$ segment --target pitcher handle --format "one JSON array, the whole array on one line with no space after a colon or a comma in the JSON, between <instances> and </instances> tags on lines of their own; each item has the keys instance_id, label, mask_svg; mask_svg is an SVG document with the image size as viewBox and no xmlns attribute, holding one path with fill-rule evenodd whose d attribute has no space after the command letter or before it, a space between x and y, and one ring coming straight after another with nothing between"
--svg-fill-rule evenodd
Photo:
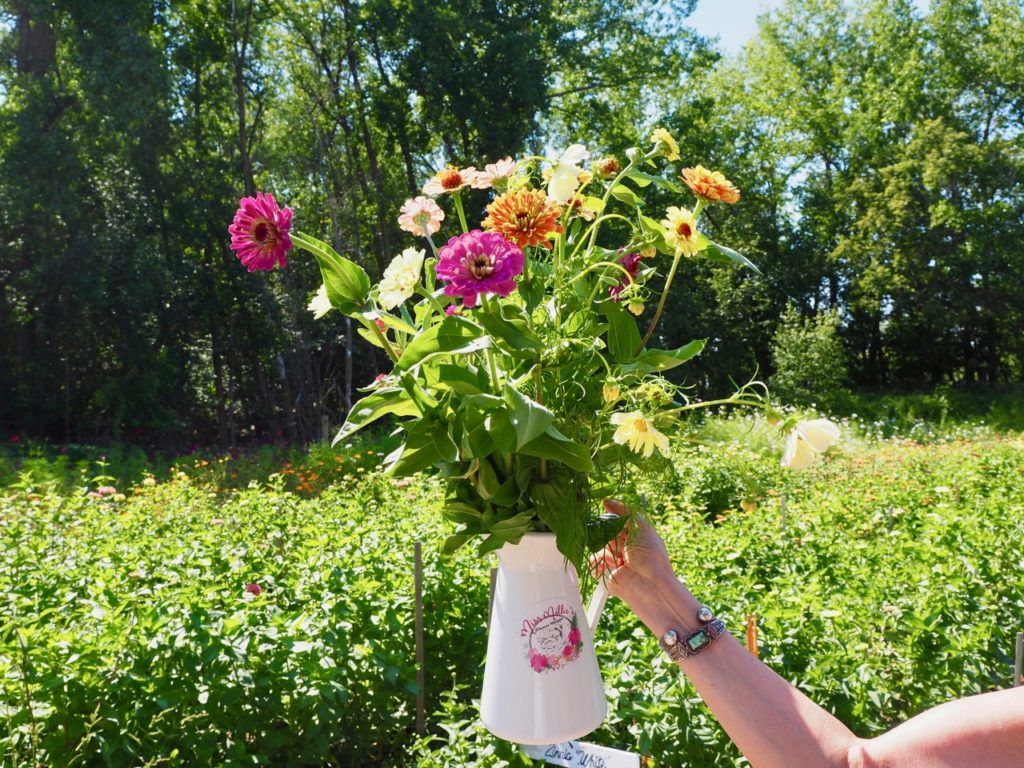
<instances>
[{"instance_id":1,"label":"pitcher handle","mask_svg":"<svg viewBox=\"0 0 1024 768\"><path fill-rule=\"evenodd\" d=\"M597 584L586 611L586 619L592 635L596 632L596 628L608 598L609 594L607 587L603 579L600 579Z\"/></svg>"}]
</instances>

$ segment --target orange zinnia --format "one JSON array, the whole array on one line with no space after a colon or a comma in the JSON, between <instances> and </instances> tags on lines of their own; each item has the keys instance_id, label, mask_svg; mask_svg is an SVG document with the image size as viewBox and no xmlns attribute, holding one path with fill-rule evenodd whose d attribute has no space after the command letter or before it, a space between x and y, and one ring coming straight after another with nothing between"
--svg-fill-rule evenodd
<instances>
[{"instance_id":1,"label":"orange zinnia","mask_svg":"<svg viewBox=\"0 0 1024 768\"><path fill-rule=\"evenodd\" d=\"M708 202L722 202L730 204L736 203L740 197L740 192L721 172L709 170L699 165L694 168L686 168L682 170L681 174L684 181L693 193L699 198Z\"/></svg>"},{"instance_id":2,"label":"orange zinnia","mask_svg":"<svg viewBox=\"0 0 1024 768\"><path fill-rule=\"evenodd\" d=\"M557 223L562 211L557 203L549 199L543 190L521 189L514 192L508 192L498 197L487 206L488 217L481 223L485 229L497 232L521 248L540 245L549 249L553 246L547 235L551 233L562 232L562 227Z\"/></svg>"}]
</instances>

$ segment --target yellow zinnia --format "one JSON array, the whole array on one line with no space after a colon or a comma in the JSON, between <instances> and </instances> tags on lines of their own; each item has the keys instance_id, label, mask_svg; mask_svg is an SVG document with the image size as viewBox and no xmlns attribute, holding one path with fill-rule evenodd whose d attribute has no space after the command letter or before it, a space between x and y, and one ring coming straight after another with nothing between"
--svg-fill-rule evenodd
<instances>
[{"instance_id":1,"label":"yellow zinnia","mask_svg":"<svg viewBox=\"0 0 1024 768\"><path fill-rule=\"evenodd\" d=\"M663 128L657 128L651 134L650 141L659 147L669 161L674 161L680 159L680 151L677 142L667 130Z\"/></svg>"},{"instance_id":2,"label":"yellow zinnia","mask_svg":"<svg viewBox=\"0 0 1024 768\"><path fill-rule=\"evenodd\" d=\"M639 411L613 413L609 421L617 427L612 439L616 443L622 445L628 444L629 448L635 452L640 453L646 458L650 457L656 448L666 457L669 452L669 443L668 438L654 427L653 423L649 420Z\"/></svg>"},{"instance_id":3,"label":"yellow zinnia","mask_svg":"<svg viewBox=\"0 0 1024 768\"><path fill-rule=\"evenodd\" d=\"M669 246L674 248L676 256L683 255L693 256L697 251L697 238L698 234L694 215L689 209L672 206L666 210L666 218L661 223L666 229L665 239Z\"/></svg>"}]
</instances>

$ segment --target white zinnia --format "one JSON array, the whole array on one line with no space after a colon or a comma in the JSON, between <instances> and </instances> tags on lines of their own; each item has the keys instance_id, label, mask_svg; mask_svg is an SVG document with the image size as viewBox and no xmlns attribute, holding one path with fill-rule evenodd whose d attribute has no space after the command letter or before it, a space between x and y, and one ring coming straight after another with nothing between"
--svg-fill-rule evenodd
<instances>
[{"instance_id":1,"label":"white zinnia","mask_svg":"<svg viewBox=\"0 0 1024 768\"><path fill-rule=\"evenodd\" d=\"M565 150L562 154L554 163L552 168L548 186L548 196L562 204L568 203L579 186L580 163L589 157L589 153L583 144L573 144Z\"/></svg>"},{"instance_id":2,"label":"white zinnia","mask_svg":"<svg viewBox=\"0 0 1024 768\"><path fill-rule=\"evenodd\" d=\"M425 250L411 247L404 250L399 256L395 257L385 271L379 286L379 299L381 306L385 309L391 309L401 304L415 293L425 256Z\"/></svg>"},{"instance_id":3,"label":"white zinnia","mask_svg":"<svg viewBox=\"0 0 1024 768\"><path fill-rule=\"evenodd\" d=\"M319 319L326 315L332 308L327 292L326 285L322 284L308 305L308 310L312 312L315 319Z\"/></svg>"},{"instance_id":4,"label":"white zinnia","mask_svg":"<svg viewBox=\"0 0 1024 768\"><path fill-rule=\"evenodd\" d=\"M823 453L840 439L840 431L837 425L826 419L816 419L814 420L798 422L788 436L781 461L782 466L798 470L809 465L818 453Z\"/></svg>"}]
</instances>

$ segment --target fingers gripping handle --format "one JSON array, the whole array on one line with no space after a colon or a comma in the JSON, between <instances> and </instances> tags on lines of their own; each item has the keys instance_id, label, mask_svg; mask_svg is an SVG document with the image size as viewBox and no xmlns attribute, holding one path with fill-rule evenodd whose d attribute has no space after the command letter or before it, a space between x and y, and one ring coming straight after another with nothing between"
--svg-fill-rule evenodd
<instances>
[{"instance_id":1,"label":"fingers gripping handle","mask_svg":"<svg viewBox=\"0 0 1024 768\"><path fill-rule=\"evenodd\" d=\"M586 611L586 619L592 635L596 632L596 628L608 598L609 594L603 579L598 581Z\"/></svg>"}]
</instances>

